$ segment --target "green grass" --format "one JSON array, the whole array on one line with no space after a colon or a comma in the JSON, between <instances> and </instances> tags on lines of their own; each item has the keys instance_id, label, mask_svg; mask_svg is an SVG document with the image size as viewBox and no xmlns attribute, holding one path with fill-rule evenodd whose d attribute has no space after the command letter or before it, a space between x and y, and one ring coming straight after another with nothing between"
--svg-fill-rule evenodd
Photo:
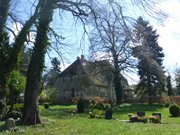
<instances>
[{"instance_id":1,"label":"green grass","mask_svg":"<svg viewBox=\"0 0 180 135\"><path fill-rule=\"evenodd\" d=\"M151 105L151 106L144 104L143 105L137 104L133 105L129 104L125 104L123 105L115 107L113 113L113 120L109 120L94 118L93 119L89 118L88 113L71 115L68 111L71 110L76 110L75 106L52 106L48 109L44 109L41 105L40 108L40 112L42 117L43 123L42 125L28 126L18 126L18 133L11 132L7 132L3 131L0 134L13 134L36 135L180 135L180 117L175 118L169 117L169 110L162 105ZM162 120L163 124L141 123L128 123L120 120L128 120L127 113L134 113L138 111L145 111L147 116L152 114L154 112L162 112ZM4 122L0 122L0 126L2 126Z\"/></svg>"}]
</instances>

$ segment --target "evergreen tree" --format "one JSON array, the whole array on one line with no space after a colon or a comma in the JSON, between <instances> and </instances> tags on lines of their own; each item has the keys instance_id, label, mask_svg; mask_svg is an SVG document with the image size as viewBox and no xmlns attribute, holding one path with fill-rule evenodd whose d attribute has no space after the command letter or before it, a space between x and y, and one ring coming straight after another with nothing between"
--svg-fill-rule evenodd
<instances>
[{"instance_id":1,"label":"evergreen tree","mask_svg":"<svg viewBox=\"0 0 180 135\"><path fill-rule=\"evenodd\" d=\"M168 96L172 96L173 92L171 81L171 77L172 76L168 75L167 80L167 86L168 92Z\"/></svg>"},{"instance_id":2,"label":"evergreen tree","mask_svg":"<svg viewBox=\"0 0 180 135\"><path fill-rule=\"evenodd\" d=\"M60 62L57 57L54 57L51 61L52 66L52 70L56 72L56 73L60 73L61 72L60 69Z\"/></svg>"},{"instance_id":3,"label":"evergreen tree","mask_svg":"<svg viewBox=\"0 0 180 135\"><path fill-rule=\"evenodd\" d=\"M51 61L51 65L52 65L51 69L43 76L43 87L46 86L46 88L52 88L57 78L60 74L61 73L60 66L60 62L57 57L54 57Z\"/></svg>"},{"instance_id":4,"label":"evergreen tree","mask_svg":"<svg viewBox=\"0 0 180 135\"><path fill-rule=\"evenodd\" d=\"M134 56L138 58L139 62L137 68L138 66L138 73L140 77L140 81L138 87L138 89L144 90L144 94L147 94L149 97L148 101L150 105L152 102L152 96L156 96L157 94L161 94L164 89L164 81L165 77L162 64L164 55L163 50L159 45L158 43L158 39L159 35L156 33L157 31L152 29L154 28L148 24L150 23L148 21L144 21L142 17L140 17L137 19L137 23L135 25L134 36L135 34L135 42L136 46L133 48L133 52Z\"/></svg>"},{"instance_id":5,"label":"evergreen tree","mask_svg":"<svg viewBox=\"0 0 180 135\"><path fill-rule=\"evenodd\" d=\"M8 15L9 8L10 2L12 0L0 0L0 99L4 99L5 97L6 90L5 88L6 84L5 82L5 78L3 74L4 70L6 67L5 68L5 63L6 63L9 57L11 50L11 46L9 44L9 39L8 34L6 30L6 23Z\"/></svg>"},{"instance_id":6,"label":"evergreen tree","mask_svg":"<svg viewBox=\"0 0 180 135\"><path fill-rule=\"evenodd\" d=\"M178 67L176 67L175 74L175 80L176 88L175 95L180 95L180 68Z\"/></svg>"}]
</instances>

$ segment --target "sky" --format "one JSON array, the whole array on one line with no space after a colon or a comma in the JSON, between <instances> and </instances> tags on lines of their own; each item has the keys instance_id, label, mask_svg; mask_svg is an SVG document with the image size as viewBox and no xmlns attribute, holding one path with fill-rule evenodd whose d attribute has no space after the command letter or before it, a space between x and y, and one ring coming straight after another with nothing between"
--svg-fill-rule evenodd
<instances>
[{"instance_id":1,"label":"sky","mask_svg":"<svg viewBox=\"0 0 180 135\"><path fill-rule=\"evenodd\" d=\"M166 71L170 73L173 77L174 69L175 71L175 66L180 66L180 0L162 0L159 4L159 6L163 12L167 13L168 15L168 17L164 19L163 23L159 23L156 19L156 21L150 17L148 18L147 18L150 23L154 28L155 29L157 29L157 33L160 35L158 40L159 42L159 44L163 49L165 56L163 64L164 64L165 70ZM135 74L130 76L132 77L128 79L130 83L136 83L138 79L137 75L136 76ZM69 63L64 65L66 66L64 67L61 68L63 69L69 65ZM76 59L77 56L74 56L76 57L72 58L72 61ZM80 52L76 54L79 55L83 52L80 51Z\"/></svg>"},{"instance_id":2,"label":"sky","mask_svg":"<svg viewBox=\"0 0 180 135\"><path fill-rule=\"evenodd\" d=\"M164 22L162 23L160 23L149 17L148 20L155 30L156 28L157 30L157 34L159 34L159 38L158 40L159 44L163 49L163 51L165 55L163 63L163 65L165 68L164 70L172 76L172 81L174 81L174 74L176 67L180 67L180 0L161 0L161 2L159 4L161 10L167 14L168 14L168 17L162 21ZM131 74L131 78L130 78L127 76L129 84L134 84L138 82L138 76L135 74Z\"/></svg>"},{"instance_id":3,"label":"sky","mask_svg":"<svg viewBox=\"0 0 180 135\"><path fill-rule=\"evenodd\" d=\"M164 62L165 69L169 71L169 72L173 72L175 65L180 65L180 0L167 0L160 3L160 5L162 10L169 15L164 21L163 24L153 24L154 28L158 29L157 30L157 33L160 35L159 40L159 44L164 50L165 55Z\"/></svg>"},{"instance_id":4,"label":"sky","mask_svg":"<svg viewBox=\"0 0 180 135\"><path fill-rule=\"evenodd\" d=\"M157 33L160 35L159 40L159 45L163 48L165 56L164 61L165 70L171 73L173 73L176 65L180 65L180 0L158 0L160 1L159 5L162 11L163 11L168 14L168 16L163 22L163 24L156 21L151 18L146 18L154 28L155 29L157 29ZM69 21L62 21L57 13L54 17L58 19L59 17L59 22L57 21L52 24L55 28L55 29L61 33L63 33L63 36L66 38L65 42L67 43L71 42L71 44L67 50L63 53L65 54L69 54L67 58L61 66L62 70L64 69L75 60L76 60L77 56L79 56L82 54L86 54L88 51L87 42L82 40L80 41L75 38L78 37L82 36L83 30L79 28L81 27L79 23L76 28L74 23L71 23L73 18L69 18L68 15L64 17L64 19ZM19 15L24 13L29 14L29 12L28 12L30 8L28 9L23 6L22 10L18 9L16 10L19 10ZM138 77L135 75L130 75L135 79L130 79L130 83L131 83L135 82L132 80L137 80ZM50 61L47 56L46 59L46 63L49 67ZM51 54L52 56L56 56L56 55L53 51ZM25 2L24 0L20 0L18 1ZM63 29L59 27L63 25ZM74 47L71 46L73 45Z\"/></svg>"}]
</instances>

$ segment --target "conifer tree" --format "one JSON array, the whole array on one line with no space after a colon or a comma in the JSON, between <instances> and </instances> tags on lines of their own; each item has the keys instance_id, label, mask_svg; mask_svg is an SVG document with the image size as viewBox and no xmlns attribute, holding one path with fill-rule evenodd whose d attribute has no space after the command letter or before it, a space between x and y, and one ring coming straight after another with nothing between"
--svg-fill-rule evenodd
<instances>
[{"instance_id":1,"label":"conifer tree","mask_svg":"<svg viewBox=\"0 0 180 135\"><path fill-rule=\"evenodd\" d=\"M172 96L173 92L171 81L171 77L172 76L168 75L167 80L167 86L168 92L168 96Z\"/></svg>"},{"instance_id":2,"label":"conifer tree","mask_svg":"<svg viewBox=\"0 0 180 135\"><path fill-rule=\"evenodd\" d=\"M5 89L5 85L4 80L5 79L3 74L4 70L5 63L6 63L9 57L11 50L11 46L9 44L9 39L8 34L6 30L6 23L8 15L8 13L10 2L12 0L0 0L0 99L4 99L5 97L5 93L6 93Z\"/></svg>"},{"instance_id":3,"label":"conifer tree","mask_svg":"<svg viewBox=\"0 0 180 135\"><path fill-rule=\"evenodd\" d=\"M156 96L157 94L161 94L164 89L164 81L165 77L162 64L164 56L163 49L159 46L158 41L158 39L159 35L158 35L156 30L153 30L153 27L149 25L149 22L142 19L144 18L140 17L137 19L137 23L135 25L134 36L135 34L135 47L133 48L133 52L134 56L138 58L139 62L137 68L138 66L138 73L140 77L140 80L138 89L144 90L144 94L147 94L149 98L148 101L150 105L152 102L152 96Z\"/></svg>"}]
</instances>

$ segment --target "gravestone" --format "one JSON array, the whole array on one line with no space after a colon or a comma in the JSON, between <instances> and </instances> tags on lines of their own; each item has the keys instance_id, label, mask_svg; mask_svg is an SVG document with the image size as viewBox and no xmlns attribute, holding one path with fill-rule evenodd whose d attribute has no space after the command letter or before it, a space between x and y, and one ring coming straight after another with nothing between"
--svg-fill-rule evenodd
<instances>
[{"instance_id":1,"label":"gravestone","mask_svg":"<svg viewBox=\"0 0 180 135\"><path fill-rule=\"evenodd\" d=\"M15 120L12 118L8 118L7 120L6 118L5 125L5 129L9 130L13 128L15 128L16 124L15 126Z\"/></svg>"},{"instance_id":2,"label":"gravestone","mask_svg":"<svg viewBox=\"0 0 180 135\"><path fill-rule=\"evenodd\" d=\"M111 109L107 109L105 113L105 119L109 119L108 120L112 119L112 117L113 111Z\"/></svg>"},{"instance_id":3,"label":"gravestone","mask_svg":"<svg viewBox=\"0 0 180 135\"><path fill-rule=\"evenodd\" d=\"M44 106L45 109L48 109L49 108L49 104L45 103Z\"/></svg>"},{"instance_id":4,"label":"gravestone","mask_svg":"<svg viewBox=\"0 0 180 135\"><path fill-rule=\"evenodd\" d=\"M161 116L162 118L161 113L152 113L152 116L158 116L161 121Z\"/></svg>"}]
</instances>

